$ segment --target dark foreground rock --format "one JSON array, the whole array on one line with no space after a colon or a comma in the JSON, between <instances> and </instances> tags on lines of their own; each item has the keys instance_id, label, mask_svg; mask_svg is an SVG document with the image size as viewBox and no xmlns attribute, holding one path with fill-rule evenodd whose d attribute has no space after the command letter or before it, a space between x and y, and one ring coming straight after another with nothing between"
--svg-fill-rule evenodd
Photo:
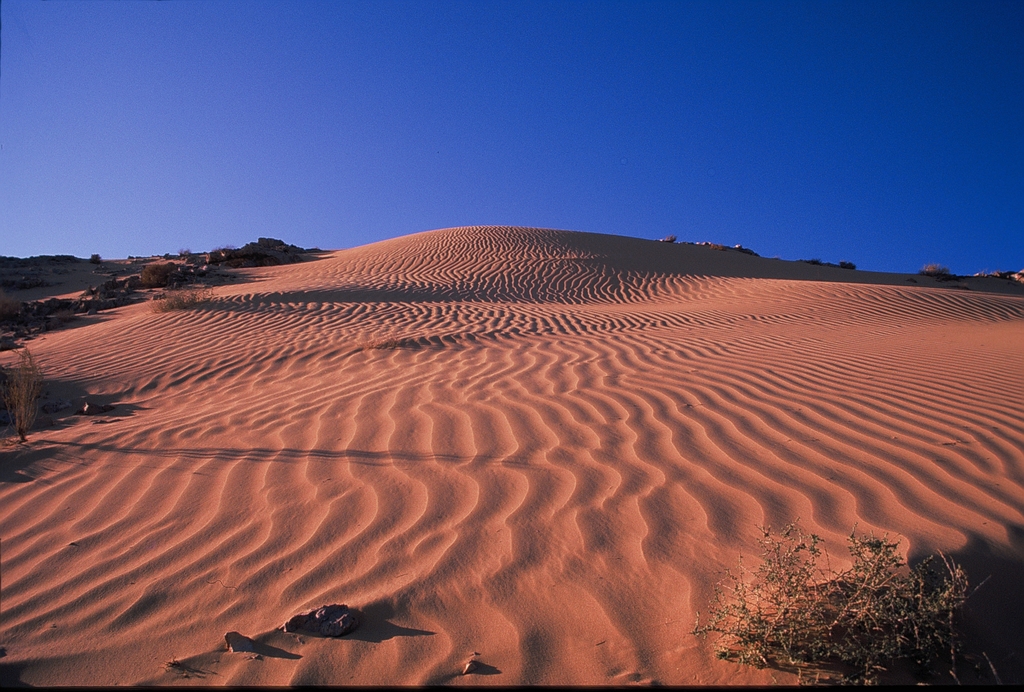
<instances>
[{"instance_id":1,"label":"dark foreground rock","mask_svg":"<svg viewBox=\"0 0 1024 692\"><path fill-rule=\"evenodd\" d=\"M76 415L95 415L108 412L116 408L115 405L107 404L102 405L90 402L86 402L84 406L80 410L76 412Z\"/></svg>"},{"instance_id":2,"label":"dark foreground rock","mask_svg":"<svg viewBox=\"0 0 1024 692\"><path fill-rule=\"evenodd\" d=\"M354 612L346 604L333 604L323 606L305 613L301 613L294 616L285 623L282 628L286 632L293 632L332 637L340 637L354 630L358 625L358 620Z\"/></svg>"}]
</instances>

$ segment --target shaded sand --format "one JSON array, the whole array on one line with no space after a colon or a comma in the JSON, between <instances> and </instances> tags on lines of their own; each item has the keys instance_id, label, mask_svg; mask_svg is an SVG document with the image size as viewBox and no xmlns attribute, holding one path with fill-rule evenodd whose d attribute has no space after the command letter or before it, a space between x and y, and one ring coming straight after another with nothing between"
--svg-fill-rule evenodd
<instances>
[{"instance_id":1,"label":"shaded sand","mask_svg":"<svg viewBox=\"0 0 1024 692\"><path fill-rule=\"evenodd\" d=\"M1022 678L1024 598L1024 296L908 284L904 275L872 274L612 236L489 226L433 231L339 252L304 264L246 270L250 283L215 288L216 301L188 311L157 314L144 304L119 308L82 327L46 335L29 343L49 379L50 396L118 404L108 416L57 416L56 426L33 433L28 445L0 450L0 647L4 683L361 684L792 683L794 676L714 660L711 644L690 635L697 609L706 609L714 584L741 554L756 555L757 525L780 526L798 518L841 558L850 528L903 535L912 559L942 549L964 563L975 584L992 575L971 600L967 648L988 654L1004 681ZM362 610L363 627L338 641L275 632L291 614L334 601ZM228 630L255 638L253 654L223 651ZM457 675L473 654L483 665L472 675Z\"/></svg>"}]
</instances>

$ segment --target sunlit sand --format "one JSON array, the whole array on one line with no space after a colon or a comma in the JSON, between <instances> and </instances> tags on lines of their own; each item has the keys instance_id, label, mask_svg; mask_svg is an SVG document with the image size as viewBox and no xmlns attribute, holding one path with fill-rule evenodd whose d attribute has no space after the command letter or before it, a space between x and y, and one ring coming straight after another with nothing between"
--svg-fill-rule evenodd
<instances>
[{"instance_id":1,"label":"sunlit sand","mask_svg":"<svg viewBox=\"0 0 1024 692\"><path fill-rule=\"evenodd\" d=\"M5 679L33 684L761 684L796 681L794 675L716 660L710 644L691 635L697 610L707 609L714 585L742 554L754 556L759 525L800 524L821 536L840 562L850 530L900 535L911 559L942 550L964 565L975 585L990 578L970 599L965 637L1010 680L1024 665L1024 298L1010 282L969 280L962 291L928 277L872 273L755 257L738 251L583 233L510 227L468 227L427 232L331 253L294 265L238 270L245 280L214 287L211 302L163 314L140 302L28 341L54 397L116 405L106 416L55 415L54 424L0 450L0 642ZM276 629L297 612L329 603L347 603L362 613L359 629L339 639L304 637ZM225 651L226 632L238 632L260 643L255 653ZM481 665L462 676L470 658Z\"/></svg>"}]
</instances>

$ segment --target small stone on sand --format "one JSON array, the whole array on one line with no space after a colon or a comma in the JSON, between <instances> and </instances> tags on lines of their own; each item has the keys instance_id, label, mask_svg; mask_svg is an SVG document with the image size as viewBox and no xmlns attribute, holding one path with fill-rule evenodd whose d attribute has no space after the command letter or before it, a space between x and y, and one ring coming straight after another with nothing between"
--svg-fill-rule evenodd
<instances>
[{"instance_id":1,"label":"small stone on sand","mask_svg":"<svg viewBox=\"0 0 1024 692\"><path fill-rule=\"evenodd\" d=\"M243 635L236 631L232 631L225 634L225 639L229 652L255 652L255 642L251 639Z\"/></svg>"}]
</instances>

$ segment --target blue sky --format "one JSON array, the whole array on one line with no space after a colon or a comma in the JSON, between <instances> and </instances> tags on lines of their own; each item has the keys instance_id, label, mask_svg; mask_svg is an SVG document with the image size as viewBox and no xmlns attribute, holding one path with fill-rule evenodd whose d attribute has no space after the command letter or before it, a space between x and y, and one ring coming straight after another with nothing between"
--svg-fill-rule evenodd
<instances>
[{"instance_id":1,"label":"blue sky","mask_svg":"<svg viewBox=\"0 0 1024 692\"><path fill-rule=\"evenodd\" d=\"M72 1L3 0L0 10L0 254L142 255L241 244L265 235L308 247L342 248L446 226L488 224L538 226L653 238L674 234L681 240L742 244L766 256L854 261L862 269L914 272L926 262L940 262L961 273L1024 268L1024 2L866 2L440 2Z\"/></svg>"}]
</instances>

